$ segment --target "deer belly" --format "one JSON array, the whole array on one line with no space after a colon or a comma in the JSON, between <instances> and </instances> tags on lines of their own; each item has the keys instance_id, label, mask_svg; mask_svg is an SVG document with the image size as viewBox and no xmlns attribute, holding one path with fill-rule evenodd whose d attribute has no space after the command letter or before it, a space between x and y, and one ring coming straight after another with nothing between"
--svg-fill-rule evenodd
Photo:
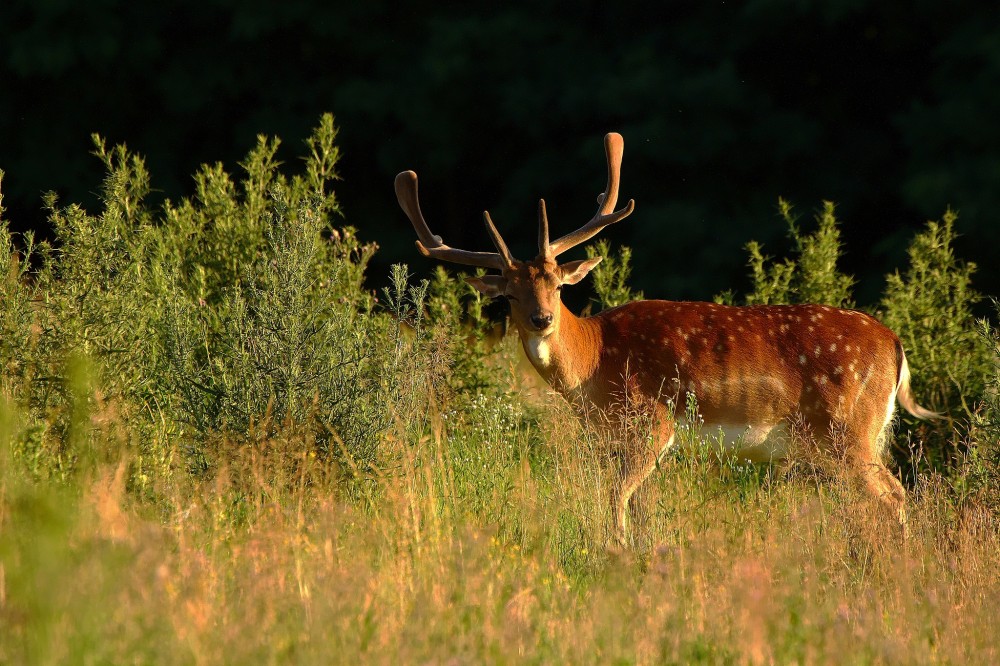
<instances>
[{"instance_id":1,"label":"deer belly","mask_svg":"<svg viewBox=\"0 0 1000 666\"><path fill-rule=\"evenodd\" d=\"M728 456L732 456L756 463L764 463L784 458L788 455L790 447L790 433L783 421L776 424L759 424L753 425L743 424L703 423L693 427L682 419L676 424L677 434L673 439L673 445L688 448L699 446L706 446Z\"/></svg>"}]
</instances>

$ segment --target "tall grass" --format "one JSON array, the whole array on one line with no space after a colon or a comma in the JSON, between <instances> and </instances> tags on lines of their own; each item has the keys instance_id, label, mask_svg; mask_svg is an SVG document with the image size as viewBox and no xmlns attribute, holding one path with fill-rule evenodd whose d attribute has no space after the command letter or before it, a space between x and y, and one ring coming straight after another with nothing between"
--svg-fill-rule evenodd
<instances>
[{"instance_id":1,"label":"tall grass","mask_svg":"<svg viewBox=\"0 0 1000 666\"><path fill-rule=\"evenodd\" d=\"M810 474L793 471L720 470L698 459L668 459L645 495L642 528L652 548L628 556L606 551L602 474L584 436L537 431L496 406L494 419L467 423L432 423L422 437L393 430L386 439L400 465L377 475L377 496L361 502L344 497L331 462L309 456L310 442L291 432L278 433L258 454L239 448L218 475L178 478L160 490L170 509L152 517L127 486L128 460L99 465L74 485L38 486L4 466L0 539L2 571L0 658L9 663L63 663L73 661L212 663L291 661L314 663L536 662L545 663L788 663L900 662L913 663L989 663L998 658L991 612L1000 595L995 555L999 546L996 517L984 512L953 513L947 486L928 481L913 504L913 537L902 543L892 530L881 530L847 486L828 479L818 488ZM287 456L280 473L265 452L273 445ZM547 419L561 416L556 405L537 407Z\"/></svg>"},{"instance_id":2,"label":"tall grass","mask_svg":"<svg viewBox=\"0 0 1000 666\"><path fill-rule=\"evenodd\" d=\"M283 176L276 160L277 141L262 138L234 177L215 165L201 169L194 198L152 210L143 203L151 185L141 159L124 149L95 144L106 169L102 209L95 214L48 199L58 237L52 247L0 228L2 392L0 403L0 663L993 663L998 659L992 613L1000 597L997 471L996 334L986 323L978 327L987 362L980 385L958 385L973 417L949 441L960 453L949 466L923 465L912 484L911 538L903 540L836 469L809 459L768 469L717 462L708 441L692 455L667 457L638 497L631 550L610 549L608 443L575 421L565 404L519 364L516 339L494 340L479 296L441 270L428 282L414 282L400 265L379 299L363 289L363 273L374 248L340 223L333 186L337 156L333 119L325 116L308 144L303 174ZM786 285L755 300L800 297L847 304L851 280L835 272L837 240L831 209L820 234L802 237L789 277L758 264L768 284ZM619 256L596 296L603 306L630 297L626 255ZM919 331L944 350L960 350L930 326ZM885 301L886 312L905 312L905 289ZM914 429L901 436L917 446L940 434ZM924 272L904 272L917 295ZM952 322L960 330L978 330L970 317ZM933 273L941 283L964 273Z\"/></svg>"}]
</instances>

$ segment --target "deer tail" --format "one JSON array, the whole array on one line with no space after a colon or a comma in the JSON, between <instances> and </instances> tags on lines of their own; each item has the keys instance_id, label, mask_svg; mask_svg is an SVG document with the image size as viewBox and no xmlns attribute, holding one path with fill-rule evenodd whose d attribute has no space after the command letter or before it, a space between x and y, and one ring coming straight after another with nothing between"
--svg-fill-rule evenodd
<instances>
[{"instance_id":1,"label":"deer tail","mask_svg":"<svg viewBox=\"0 0 1000 666\"><path fill-rule=\"evenodd\" d=\"M907 361L901 345L897 341L897 354L899 359L898 380L896 398L901 406L909 413L920 420L939 420L944 418L942 414L927 409L919 405L914 399L910 385L910 373Z\"/></svg>"}]
</instances>

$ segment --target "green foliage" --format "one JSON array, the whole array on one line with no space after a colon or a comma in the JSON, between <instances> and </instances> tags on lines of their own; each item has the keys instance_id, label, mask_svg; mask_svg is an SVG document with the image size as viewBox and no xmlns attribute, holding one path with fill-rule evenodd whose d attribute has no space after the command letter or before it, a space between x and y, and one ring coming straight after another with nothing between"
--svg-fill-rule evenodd
<instances>
[{"instance_id":1,"label":"green foliage","mask_svg":"<svg viewBox=\"0 0 1000 666\"><path fill-rule=\"evenodd\" d=\"M991 362L986 371L986 389L984 393L984 400L986 407L984 411L986 418L982 421L983 428L988 440L1000 449L1000 331L987 318L979 321L979 332L985 346L990 352ZM994 299L993 303L995 312L1000 316L1000 301Z\"/></svg>"},{"instance_id":2,"label":"green foliage","mask_svg":"<svg viewBox=\"0 0 1000 666\"><path fill-rule=\"evenodd\" d=\"M490 308L491 302L477 290L466 282L464 273L451 274L441 265L435 267L429 286L427 305L428 324L432 327L433 347L443 353L447 370L441 378L441 387L453 395L463 395L468 398L480 392L496 394L502 385L503 374L493 361L500 343L506 331L506 312L502 313L502 320L498 321L496 309ZM476 274L481 275L486 273L481 270Z\"/></svg>"},{"instance_id":3,"label":"green foliage","mask_svg":"<svg viewBox=\"0 0 1000 666\"><path fill-rule=\"evenodd\" d=\"M31 329L34 321L33 290L29 283L30 264L42 248L36 247L33 236L27 233L22 239L25 249L22 255L15 246L15 237L9 230L3 218L2 193L0 188L0 305L0 374L0 391L11 392L16 389L26 370L24 351L26 347L30 347L37 336ZM3 174L0 170L0 187L2 187Z\"/></svg>"},{"instance_id":4,"label":"green foliage","mask_svg":"<svg viewBox=\"0 0 1000 666\"><path fill-rule=\"evenodd\" d=\"M340 153L335 144L337 133L331 114L321 118L319 127L307 141L310 155L305 159L305 172L288 179L279 170L280 163L275 159L281 141L259 135L256 146L240 164L246 176L237 184L220 164L203 166L195 176L196 195L175 206L168 201L163 211L167 223L160 252L170 255L165 261L180 265L180 275L189 294L212 304L224 290L242 283L246 276L245 267L257 259L271 221L274 193L281 192L281 206L294 221L301 210L319 218L328 227L327 232L337 243L332 257L342 262L344 296L356 299L367 261L375 250L374 246L360 246L354 239L354 229L333 230L330 219L341 212L331 183L338 178L336 168ZM348 256L353 252L361 252L356 261Z\"/></svg>"},{"instance_id":5,"label":"green foliage","mask_svg":"<svg viewBox=\"0 0 1000 666\"><path fill-rule=\"evenodd\" d=\"M46 200L55 234L54 244L57 249L39 268L34 284L45 297L38 324L42 331L36 362L47 369L56 391L33 395L41 409L56 408L65 398L66 359L78 355L91 357L100 365L102 390L109 398L145 398L156 379L156 356L154 324L158 310L154 279L159 268L151 259L150 247L158 231L143 201L150 190L149 175L140 157L130 154L123 145L110 150L95 136L95 154L108 170L100 190L103 212L93 216L76 204L59 208L54 194L48 194Z\"/></svg>"},{"instance_id":6,"label":"green foliage","mask_svg":"<svg viewBox=\"0 0 1000 666\"><path fill-rule=\"evenodd\" d=\"M852 307L851 295L854 279L836 269L843 250L833 202L824 201L822 211L815 217L819 228L807 235L801 230L790 203L779 198L779 213L788 226L796 257L770 263L771 259L763 255L761 245L754 241L747 244L753 289L745 299L747 304L821 303L838 307ZM721 300L733 301L731 296L722 296Z\"/></svg>"},{"instance_id":7,"label":"green foliage","mask_svg":"<svg viewBox=\"0 0 1000 666\"><path fill-rule=\"evenodd\" d=\"M981 461L980 469L984 470L980 487L988 488L990 492L983 494L992 501L993 508L1000 508L1000 331L987 320L983 319L979 323L979 332L991 356L991 362L986 371L987 376L982 408L976 419L973 433L978 441L978 446L973 449ZM994 311L1000 316L1000 302L994 300Z\"/></svg>"},{"instance_id":8,"label":"green foliage","mask_svg":"<svg viewBox=\"0 0 1000 666\"><path fill-rule=\"evenodd\" d=\"M218 165L203 167L196 177L196 196L154 211L144 204L151 182L142 159L121 146L110 149L95 136L96 154L108 170L101 190L102 212L93 216L77 205L58 207L54 195L47 198L58 251L35 247L30 236L24 239L25 251L20 256L5 225L0 230L4 341L28 341L17 348L3 346L7 392L30 410L35 424L24 426L36 448L49 448L60 474L72 469L88 437L78 415L111 403L128 416L140 469L151 459L168 466L171 455L162 447L180 444L189 455L187 462L201 468L213 453L205 448L211 433L229 433L234 437L266 436L289 423L312 430L316 448L330 452L332 439L342 441L357 468L374 465L380 435L390 421L400 356L386 334L386 319L373 311L374 299L362 289L363 272L376 247L359 242L353 229L332 224L339 210L332 187L339 155L332 116L326 115L308 142L304 173L287 178L274 158L279 142L262 137L241 165L245 177L234 179ZM74 386L75 367L83 358L95 368L96 382L86 390Z\"/></svg>"},{"instance_id":9,"label":"green foliage","mask_svg":"<svg viewBox=\"0 0 1000 666\"><path fill-rule=\"evenodd\" d=\"M629 247L621 246L616 257L611 251L609 242L605 239L600 239L594 244L585 247L588 259L600 256L605 258L590 273L596 297L594 301L598 311L609 309L633 301L643 299L643 292L633 291L628 284L632 269L631 261L632 253Z\"/></svg>"},{"instance_id":10,"label":"green foliage","mask_svg":"<svg viewBox=\"0 0 1000 666\"><path fill-rule=\"evenodd\" d=\"M408 413L423 412L422 416L426 416L426 407L433 396L426 395L440 385L450 357L449 350L436 345L428 326L425 312L428 295L429 282L425 280L416 285L409 285L410 276L406 264L395 264L391 267L390 286L384 289L385 307L393 318L390 338L393 346L394 368L399 375L395 382L394 404ZM422 418L418 428L421 432L424 425Z\"/></svg>"},{"instance_id":11,"label":"green foliage","mask_svg":"<svg viewBox=\"0 0 1000 666\"><path fill-rule=\"evenodd\" d=\"M242 279L209 301L195 302L179 287L173 293L168 316L158 322L166 334L162 339L162 352L167 363L170 393L180 396L178 405L187 423L203 434L213 431L246 432L256 420L267 418L276 423L316 421L320 431L324 427L351 444L353 456L371 463L375 446L388 418L382 371L389 369L387 349L378 320L370 315L370 301L357 291L353 279L354 268L366 262L372 250L354 244L349 252L341 245L343 238L333 240L319 207L303 203L295 213L289 209L284 190L274 188L270 205L260 211L269 211L259 255L242 267Z\"/></svg>"},{"instance_id":12,"label":"green foliage","mask_svg":"<svg viewBox=\"0 0 1000 666\"><path fill-rule=\"evenodd\" d=\"M887 277L887 287L881 305L883 311L882 320L900 336L911 368L915 393L934 408L948 413L952 419L970 420L985 389L992 362L991 350L977 329L972 307L982 298L972 287L972 277L976 270L976 265L956 259L953 248L956 214L949 209L940 222L929 221L925 230L915 237L908 250L909 266L903 273L895 272Z\"/></svg>"}]
</instances>

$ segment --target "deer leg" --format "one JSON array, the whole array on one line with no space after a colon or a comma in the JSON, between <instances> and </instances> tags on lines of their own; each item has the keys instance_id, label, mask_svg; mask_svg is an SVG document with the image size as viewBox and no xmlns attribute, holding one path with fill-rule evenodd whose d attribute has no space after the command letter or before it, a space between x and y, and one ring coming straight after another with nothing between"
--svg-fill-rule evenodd
<instances>
[{"instance_id":1,"label":"deer leg","mask_svg":"<svg viewBox=\"0 0 1000 666\"><path fill-rule=\"evenodd\" d=\"M615 537L620 546L625 547L627 543L627 519L629 512L629 503L633 495L654 469L656 464L656 456L650 452L648 455L631 457L627 457L623 462L621 476L612 493L612 509L615 522Z\"/></svg>"},{"instance_id":2,"label":"deer leg","mask_svg":"<svg viewBox=\"0 0 1000 666\"><path fill-rule=\"evenodd\" d=\"M859 475L864 482L866 489L899 524L905 532L907 523L906 500L906 492L901 482L886 466L882 459L882 443L888 423L883 423L880 418L878 423L869 428L867 432L854 434L850 441L857 442L858 448L848 452L851 461L855 467L855 474Z\"/></svg>"},{"instance_id":3,"label":"deer leg","mask_svg":"<svg viewBox=\"0 0 1000 666\"><path fill-rule=\"evenodd\" d=\"M649 439L627 447L622 455L618 481L613 488L611 496L612 514L614 518L615 538L619 545L623 547L627 546L627 520L629 512L629 503L636 492L657 466L658 460L671 445L674 438L673 423L662 418L655 426Z\"/></svg>"},{"instance_id":4,"label":"deer leg","mask_svg":"<svg viewBox=\"0 0 1000 666\"><path fill-rule=\"evenodd\" d=\"M861 471L868 490L897 521L905 530L907 523L906 498L905 490L898 478L880 461L872 461Z\"/></svg>"}]
</instances>

